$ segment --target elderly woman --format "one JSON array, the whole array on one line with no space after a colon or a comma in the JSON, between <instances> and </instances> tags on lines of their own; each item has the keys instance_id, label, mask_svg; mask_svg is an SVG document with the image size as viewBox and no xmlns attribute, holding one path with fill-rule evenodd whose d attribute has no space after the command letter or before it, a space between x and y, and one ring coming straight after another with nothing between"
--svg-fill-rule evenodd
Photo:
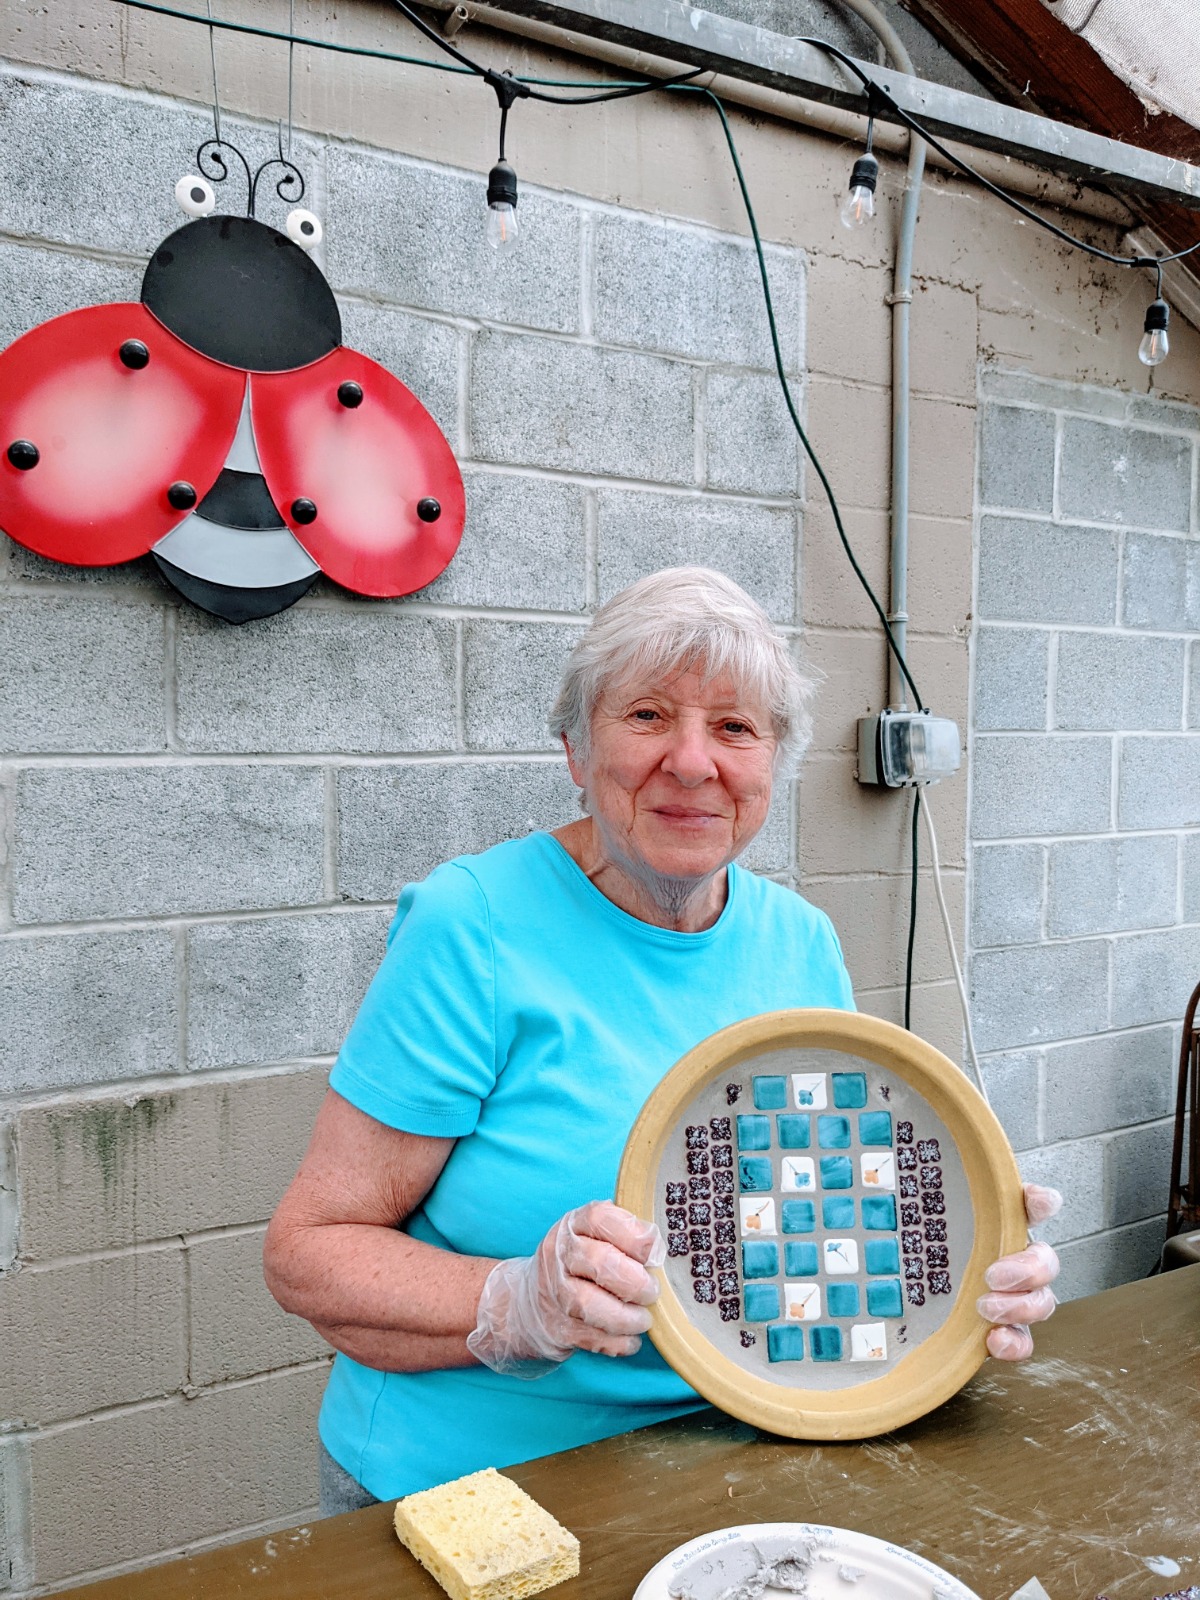
<instances>
[{"instance_id":1,"label":"elderly woman","mask_svg":"<svg viewBox=\"0 0 1200 1600\"><path fill-rule=\"evenodd\" d=\"M571 655L550 723L563 742L585 815L575 822L449 862L402 892L386 955L338 1058L308 1152L267 1233L267 1281L282 1306L309 1319L337 1351L321 1414L323 1506L328 1512L404 1494L482 1467L509 1465L679 1415L701 1402L641 1337L649 1325L661 1248L656 1229L611 1204L623 1144L644 1101L674 1062L710 1033L757 1013L796 1006L853 1007L850 982L830 920L793 892L733 864L766 821L774 777L791 769L806 743L811 687L763 611L727 577L686 567L643 578L603 606ZM1033 1348L1025 1324L1050 1315L1056 1258L1045 1244L995 1264L982 1307L993 1355L1017 1359Z\"/></svg>"}]
</instances>

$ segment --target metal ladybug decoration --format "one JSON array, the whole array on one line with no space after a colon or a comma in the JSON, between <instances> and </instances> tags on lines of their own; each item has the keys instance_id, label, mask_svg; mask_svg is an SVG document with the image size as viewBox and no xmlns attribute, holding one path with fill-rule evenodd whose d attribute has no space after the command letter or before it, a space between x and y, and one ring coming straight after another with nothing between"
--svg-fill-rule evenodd
<instances>
[{"instance_id":1,"label":"metal ladybug decoration","mask_svg":"<svg viewBox=\"0 0 1200 1600\"><path fill-rule=\"evenodd\" d=\"M181 178L175 196L191 220L163 241L145 269L140 301L79 309L36 327L0 354L0 529L40 556L84 566L109 566L151 553L163 575L191 602L234 624L283 611L307 591L321 572L356 594L402 596L427 585L450 563L460 541L465 515L463 481L449 444L422 403L384 367L343 345L339 310L328 283L308 252L322 237L319 219L297 206L281 232L254 217L258 182L272 166L286 169L274 188L285 204L304 197L304 177L282 154L252 172L240 150L215 138L197 151L198 174ZM214 184L229 176L228 151L246 170L247 215L217 214Z\"/></svg>"}]
</instances>

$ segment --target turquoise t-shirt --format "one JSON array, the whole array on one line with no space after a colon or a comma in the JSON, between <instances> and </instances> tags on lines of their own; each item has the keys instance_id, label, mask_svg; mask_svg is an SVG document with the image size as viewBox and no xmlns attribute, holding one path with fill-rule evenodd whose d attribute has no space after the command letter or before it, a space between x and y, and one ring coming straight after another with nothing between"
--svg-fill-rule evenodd
<instances>
[{"instance_id":1,"label":"turquoise t-shirt","mask_svg":"<svg viewBox=\"0 0 1200 1600\"><path fill-rule=\"evenodd\" d=\"M612 1197L625 1140L645 1100L675 1061L712 1032L757 1013L795 1006L854 1007L839 942L827 917L790 890L732 865L726 906L714 926L697 934L664 930L631 917L597 890L552 835L537 833L443 865L401 895L386 954L334 1066L330 1086L364 1112L396 1130L457 1139L437 1183L404 1225L410 1235L455 1252L504 1258L530 1254L563 1213L590 1200ZM338 1463L381 1500L397 1497L487 1466L504 1467L676 1416L698 1405L698 1398L645 1340L637 1356L616 1359L580 1352L538 1380L501 1376L481 1367L386 1374L337 1355L320 1415L320 1438Z\"/></svg>"}]
</instances>

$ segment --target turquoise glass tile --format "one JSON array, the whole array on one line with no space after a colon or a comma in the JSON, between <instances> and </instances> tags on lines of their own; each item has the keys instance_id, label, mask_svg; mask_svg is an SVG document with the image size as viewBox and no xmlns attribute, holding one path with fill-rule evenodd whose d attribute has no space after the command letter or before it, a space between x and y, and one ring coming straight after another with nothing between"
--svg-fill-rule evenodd
<instances>
[{"instance_id":1,"label":"turquoise glass tile","mask_svg":"<svg viewBox=\"0 0 1200 1600\"><path fill-rule=\"evenodd\" d=\"M744 1296L745 1318L749 1321L770 1321L780 1316L780 1297L778 1288L773 1284L750 1284L745 1287Z\"/></svg>"},{"instance_id":2,"label":"turquoise glass tile","mask_svg":"<svg viewBox=\"0 0 1200 1600\"><path fill-rule=\"evenodd\" d=\"M785 1276L792 1277L814 1276L817 1272L819 1264L818 1250L815 1243L792 1241L785 1241Z\"/></svg>"},{"instance_id":3,"label":"turquoise glass tile","mask_svg":"<svg viewBox=\"0 0 1200 1600\"><path fill-rule=\"evenodd\" d=\"M764 1240L755 1240L742 1242L742 1268L744 1277L748 1279L774 1277L778 1272L778 1249L775 1242Z\"/></svg>"},{"instance_id":4,"label":"turquoise glass tile","mask_svg":"<svg viewBox=\"0 0 1200 1600\"><path fill-rule=\"evenodd\" d=\"M855 1225L855 1200L851 1197L825 1197L822 1201L822 1210L823 1224L826 1229L839 1232L852 1229Z\"/></svg>"},{"instance_id":5,"label":"turquoise glass tile","mask_svg":"<svg viewBox=\"0 0 1200 1600\"><path fill-rule=\"evenodd\" d=\"M753 1097L755 1107L759 1110L781 1110L787 1106L787 1079L782 1076L755 1076L753 1080Z\"/></svg>"},{"instance_id":6,"label":"turquoise glass tile","mask_svg":"<svg viewBox=\"0 0 1200 1600\"><path fill-rule=\"evenodd\" d=\"M902 1315L902 1303L901 1286L899 1278L868 1282L866 1294L868 1315L872 1317L898 1317Z\"/></svg>"},{"instance_id":7,"label":"turquoise glass tile","mask_svg":"<svg viewBox=\"0 0 1200 1600\"><path fill-rule=\"evenodd\" d=\"M895 1197L891 1195L872 1195L863 1197L861 1207L863 1228L869 1230L895 1230L897 1226Z\"/></svg>"},{"instance_id":8,"label":"turquoise glass tile","mask_svg":"<svg viewBox=\"0 0 1200 1600\"><path fill-rule=\"evenodd\" d=\"M769 1192L773 1186L771 1161L768 1157L752 1156L741 1156L738 1163L740 1187L743 1192Z\"/></svg>"},{"instance_id":9,"label":"turquoise glass tile","mask_svg":"<svg viewBox=\"0 0 1200 1600\"><path fill-rule=\"evenodd\" d=\"M898 1273L900 1269L898 1243L895 1238L865 1241L865 1264L867 1273L872 1274Z\"/></svg>"},{"instance_id":10,"label":"turquoise glass tile","mask_svg":"<svg viewBox=\"0 0 1200 1600\"><path fill-rule=\"evenodd\" d=\"M811 1328L809 1335L810 1350L813 1361L838 1361L842 1359L842 1333L838 1327L818 1325Z\"/></svg>"},{"instance_id":11,"label":"turquoise glass tile","mask_svg":"<svg viewBox=\"0 0 1200 1600\"><path fill-rule=\"evenodd\" d=\"M738 1148L744 1151L760 1151L769 1149L771 1145L770 1117L758 1115L738 1115L736 1119Z\"/></svg>"},{"instance_id":12,"label":"turquoise glass tile","mask_svg":"<svg viewBox=\"0 0 1200 1600\"><path fill-rule=\"evenodd\" d=\"M820 1164L822 1186L826 1189L850 1189L853 1185L853 1164L849 1157L839 1156L821 1157Z\"/></svg>"},{"instance_id":13,"label":"turquoise glass tile","mask_svg":"<svg viewBox=\"0 0 1200 1600\"><path fill-rule=\"evenodd\" d=\"M851 1109L864 1107L867 1103L867 1086L865 1074L859 1073L834 1073L832 1076L833 1100L835 1107L842 1109Z\"/></svg>"},{"instance_id":14,"label":"turquoise glass tile","mask_svg":"<svg viewBox=\"0 0 1200 1600\"><path fill-rule=\"evenodd\" d=\"M786 1150L808 1149L811 1141L811 1118L805 1114L780 1115L777 1120L779 1145Z\"/></svg>"},{"instance_id":15,"label":"turquoise glass tile","mask_svg":"<svg viewBox=\"0 0 1200 1600\"><path fill-rule=\"evenodd\" d=\"M847 1318L858 1317L860 1308L859 1285L852 1283L829 1283L826 1289L826 1303L827 1313L832 1317Z\"/></svg>"},{"instance_id":16,"label":"turquoise glass tile","mask_svg":"<svg viewBox=\"0 0 1200 1600\"><path fill-rule=\"evenodd\" d=\"M767 1328L768 1358L770 1362L789 1361L797 1361L803 1359L804 1351L803 1330L800 1326L792 1324L777 1324Z\"/></svg>"},{"instance_id":17,"label":"turquoise glass tile","mask_svg":"<svg viewBox=\"0 0 1200 1600\"><path fill-rule=\"evenodd\" d=\"M817 1119L818 1127L818 1145L824 1149L848 1149L851 1144L851 1131L849 1119L843 1116L827 1115L819 1115Z\"/></svg>"},{"instance_id":18,"label":"turquoise glass tile","mask_svg":"<svg viewBox=\"0 0 1200 1600\"><path fill-rule=\"evenodd\" d=\"M787 1200L782 1202L782 1231L786 1234L809 1233L814 1232L815 1222L815 1210L813 1202L805 1200Z\"/></svg>"},{"instance_id":19,"label":"turquoise glass tile","mask_svg":"<svg viewBox=\"0 0 1200 1600\"><path fill-rule=\"evenodd\" d=\"M892 1146L892 1115L888 1112L862 1112L858 1118L860 1142L866 1146Z\"/></svg>"}]
</instances>

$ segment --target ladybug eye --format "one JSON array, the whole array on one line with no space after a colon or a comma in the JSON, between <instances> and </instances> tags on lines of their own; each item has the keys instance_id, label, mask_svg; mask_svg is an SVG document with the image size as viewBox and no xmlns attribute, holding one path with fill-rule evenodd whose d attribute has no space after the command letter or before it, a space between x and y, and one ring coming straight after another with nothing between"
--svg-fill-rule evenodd
<instances>
[{"instance_id":1,"label":"ladybug eye","mask_svg":"<svg viewBox=\"0 0 1200 1600\"><path fill-rule=\"evenodd\" d=\"M286 230L289 237L307 251L320 244L323 237L323 230L321 222L311 211L303 208L295 208L289 214L286 221Z\"/></svg>"},{"instance_id":2,"label":"ladybug eye","mask_svg":"<svg viewBox=\"0 0 1200 1600\"><path fill-rule=\"evenodd\" d=\"M194 174L187 174L179 179L174 190L176 200L183 211L191 217L206 217L216 209L216 196L211 184L204 177Z\"/></svg>"}]
</instances>

